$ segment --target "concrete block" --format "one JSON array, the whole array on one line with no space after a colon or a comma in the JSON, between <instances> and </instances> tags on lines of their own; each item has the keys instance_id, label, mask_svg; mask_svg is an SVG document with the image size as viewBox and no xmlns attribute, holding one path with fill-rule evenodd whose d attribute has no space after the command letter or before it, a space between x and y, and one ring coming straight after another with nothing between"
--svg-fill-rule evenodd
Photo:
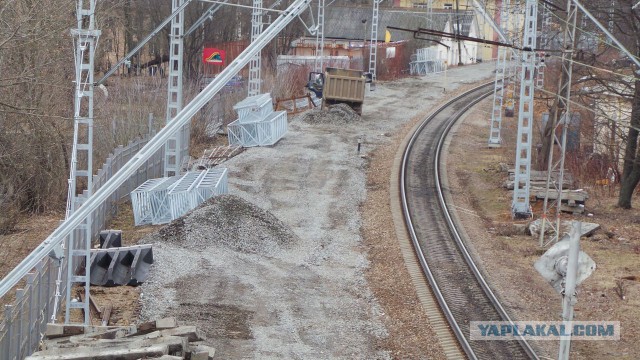
<instances>
[{"instance_id":1,"label":"concrete block","mask_svg":"<svg viewBox=\"0 0 640 360\"><path fill-rule=\"evenodd\" d=\"M203 335L199 332L195 326L181 326L173 329L161 330L160 332L162 336L177 336L186 338L190 342L201 341L205 339Z\"/></svg>"},{"instance_id":2,"label":"concrete block","mask_svg":"<svg viewBox=\"0 0 640 360\"><path fill-rule=\"evenodd\" d=\"M191 354L191 360L209 360L209 353L206 351L192 351Z\"/></svg>"},{"instance_id":3,"label":"concrete block","mask_svg":"<svg viewBox=\"0 0 640 360\"><path fill-rule=\"evenodd\" d=\"M61 337L65 337L75 335L84 334L85 330L83 326L72 325L56 324L47 324L47 327L45 331L45 338L50 339Z\"/></svg>"},{"instance_id":4,"label":"concrete block","mask_svg":"<svg viewBox=\"0 0 640 360\"><path fill-rule=\"evenodd\" d=\"M191 353L191 360L212 360L215 354L215 348L205 345L197 344L193 349Z\"/></svg>"},{"instance_id":5,"label":"concrete block","mask_svg":"<svg viewBox=\"0 0 640 360\"><path fill-rule=\"evenodd\" d=\"M98 349L94 348L56 349L38 352L26 358L29 360L111 360L115 359L130 360L136 360L141 358L156 357L168 354L168 346L163 344L157 344L142 348L115 348L111 347Z\"/></svg>"},{"instance_id":6,"label":"concrete block","mask_svg":"<svg viewBox=\"0 0 640 360\"><path fill-rule=\"evenodd\" d=\"M142 338L145 339L153 339L161 337L162 335L160 331L155 331L150 333L149 333L143 336Z\"/></svg>"},{"instance_id":7,"label":"concrete block","mask_svg":"<svg viewBox=\"0 0 640 360\"><path fill-rule=\"evenodd\" d=\"M151 264L153 264L153 250L150 244L125 247L121 247L104 249L91 249L91 284L99 286L131 285L134 286L145 281L148 275Z\"/></svg>"},{"instance_id":8,"label":"concrete block","mask_svg":"<svg viewBox=\"0 0 640 360\"><path fill-rule=\"evenodd\" d=\"M168 317L170 318L165 318L157 320L156 321L156 327L158 330L175 328L178 327L176 319L173 317Z\"/></svg>"}]
</instances>

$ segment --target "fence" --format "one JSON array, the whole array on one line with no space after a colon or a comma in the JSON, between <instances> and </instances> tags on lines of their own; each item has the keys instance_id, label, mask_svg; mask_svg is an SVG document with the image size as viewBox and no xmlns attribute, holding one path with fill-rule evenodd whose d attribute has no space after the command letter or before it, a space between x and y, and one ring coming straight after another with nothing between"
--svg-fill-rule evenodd
<instances>
[{"instance_id":1,"label":"fence","mask_svg":"<svg viewBox=\"0 0 640 360\"><path fill-rule=\"evenodd\" d=\"M410 74L423 76L425 75L439 73L446 70L446 66L443 60L443 55L438 47L430 47L428 48L421 48L416 50L416 54L411 56L410 69Z\"/></svg>"},{"instance_id":2,"label":"fence","mask_svg":"<svg viewBox=\"0 0 640 360\"><path fill-rule=\"evenodd\" d=\"M62 275L59 294L64 294L66 290L66 281L68 261L64 261L61 267L57 260L45 256L26 276L18 286L13 303L5 306L4 311L4 318L0 324L0 360L7 360L22 359L37 350L39 342L49 320L53 316L56 286L59 270ZM159 177L163 175L163 149L160 149L132 176L123 184L100 206L91 213L93 238L97 237L99 231L103 229L111 217L115 215L117 203L148 178ZM93 192L97 191L105 183L130 159L148 142L149 138L133 140L126 146L119 146L110 154L102 167L93 178ZM83 248L85 231L75 230L72 237L79 248ZM75 199L77 209L87 198L86 191ZM71 266L81 266L85 265L76 263ZM7 303L9 299L3 298L3 302ZM70 235L65 243L69 244ZM65 259L72 258L65 254ZM57 310L63 308L61 303Z\"/></svg>"}]
</instances>

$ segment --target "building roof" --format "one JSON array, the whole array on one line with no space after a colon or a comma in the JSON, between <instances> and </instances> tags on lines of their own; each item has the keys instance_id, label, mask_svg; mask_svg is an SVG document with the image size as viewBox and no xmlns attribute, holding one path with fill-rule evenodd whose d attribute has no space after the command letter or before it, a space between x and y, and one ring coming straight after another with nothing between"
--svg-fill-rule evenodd
<instances>
[{"instance_id":1,"label":"building roof","mask_svg":"<svg viewBox=\"0 0 640 360\"><path fill-rule=\"evenodd\" d=\"M370 6L364 7L327 6L325 10L325 38L353 40L362 40L365 35L367 40L371 35L372 10ZM432 10L432 24L427 23L427 14L424 10L420 11L409 9L380 8L379 13L378 41L384 41L386 27L390 26L415 30L419 28L426 28L441 31L445 30L445 24L449 21L456 22L456 11L448 10ZM458 15L463 35L468 36L475 16L474 11L461 11ZM395 31L391 32L392 41L408 40L413 38L413 32ZM313 13L318 13L316 8Z\"/></svg>"}]
</instances>

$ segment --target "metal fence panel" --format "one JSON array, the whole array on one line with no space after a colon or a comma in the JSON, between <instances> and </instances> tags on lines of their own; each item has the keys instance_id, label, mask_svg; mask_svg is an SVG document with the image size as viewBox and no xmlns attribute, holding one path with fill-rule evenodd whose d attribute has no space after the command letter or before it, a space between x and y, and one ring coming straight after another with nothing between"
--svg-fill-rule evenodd
<instances>
[{"instance_id":1,"label":"metal fence panel","mask_svg":"<svg viewBox=\"0 0 640 360\"><path fill-rule=\"evenodd\" d=\"M59 270L62 276L58 295L65 293L68 261L63 261L61 270L57 261L46 256L24 277L25 285L15 291L16 299L11 304L5 305L4 318L0 324L0 360L22 359L37 350L42 335L46 329L46 325L54 315L54 303L56 299L56 286ZM138 186L149 178L161 176L163 172L163 149L159 149L142 167L109 198L91 214L93 239L97 237L99 232L104 229L106 224L116 213L118 202ZM97 191L105 183L132 157L148 142L148 138L131 141L127 146L120 146L111 153L102 167L93 178L93 192ZM67 245L71 241L78 243L84 243L85 232L76 230L66 240ZM76 197L76 204L81 205L86 199L86 193ZM83 264L75 263L70 266L83 266ZM63 307L58 304L58 310Z\"/></svg>"}]
</instances>

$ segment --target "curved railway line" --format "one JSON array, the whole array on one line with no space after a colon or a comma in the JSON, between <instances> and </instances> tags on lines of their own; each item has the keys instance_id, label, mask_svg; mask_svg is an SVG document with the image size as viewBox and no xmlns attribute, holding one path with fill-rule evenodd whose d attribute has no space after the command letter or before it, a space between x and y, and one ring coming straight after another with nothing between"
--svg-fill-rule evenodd
<instances>
[{"instance_id":1,"label":"curved railway line","mask_svg":"<svg viewBox=\"0 0 640 360\"><path fill-rule=\"evenodd\" d=\"M416 253L414 266L421 268L441 309L464 354L471 359L539 359L526 341L470 341L469 321L512 321L493 293L469 254L453 220L444 193L440 166L443 146L449 130L464 113L491 93L493 82L470 90L446 103L425 119L412 136L404 152L400 169L400 194L406 227ZM437 332L447 331L445 327Z\"/></svg>"}]
</instances>

